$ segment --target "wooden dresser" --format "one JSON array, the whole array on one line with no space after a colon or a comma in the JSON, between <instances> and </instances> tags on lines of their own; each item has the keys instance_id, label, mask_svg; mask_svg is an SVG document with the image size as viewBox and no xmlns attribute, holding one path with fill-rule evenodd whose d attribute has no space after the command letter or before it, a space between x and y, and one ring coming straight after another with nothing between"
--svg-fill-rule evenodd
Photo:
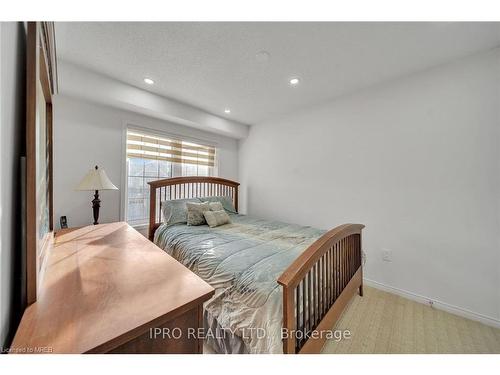
<instances>
[{"instance_id":1,"label":"wooden dresser","mask_svg":"<svg viewBox=\"0 0 500 375\"><path fill-rule=\"evenodd\" d=\"M202 327L203 303L213 295L214 291L212 287L140 234L126 223L120 222L59 231L56 235L47 262L37 301L26 309L12 344L11 353L202 353L202 340L198 339L197 330Z\"/></svg>"}]
</instances>

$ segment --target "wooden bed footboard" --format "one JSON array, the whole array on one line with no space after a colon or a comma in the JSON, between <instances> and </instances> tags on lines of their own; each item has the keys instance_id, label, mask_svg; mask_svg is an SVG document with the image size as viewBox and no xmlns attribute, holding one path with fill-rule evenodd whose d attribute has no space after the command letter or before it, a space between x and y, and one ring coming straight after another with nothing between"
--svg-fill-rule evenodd
<instances>
[{"instance_id":1,"label":"wooden bed footboard","mask_svg":"<svg viewBox=\"0 0 500 375\"><path fill-rule=\"evenodd\" d=\"M283 286L283 349L285 354L306 353L319 353L328 336L326 331L331 330L352 296L359 290L359 294L363 295L362 268L361 232L365 225L357 224L344 224L326 233L301 254L278 279L278 283Z\"/></svg>"}]
</instances>

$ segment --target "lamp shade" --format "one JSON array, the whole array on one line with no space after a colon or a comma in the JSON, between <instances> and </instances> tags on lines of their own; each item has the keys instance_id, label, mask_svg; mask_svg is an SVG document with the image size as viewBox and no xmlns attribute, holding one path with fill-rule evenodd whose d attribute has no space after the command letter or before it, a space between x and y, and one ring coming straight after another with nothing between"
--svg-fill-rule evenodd
<instances>
[{"instance_id":1,"label":"lamp shade","mask_svg":"<svg viewBox=\"0 0 500 375\"><path fill-rule=\"evenodd\" d=\"M86 191L91 190L119 190L110 180L103 169L98 169L96 165L96 168L89 171L77 187L76 190L82 190Z\"/></svg>"}]
</instances>

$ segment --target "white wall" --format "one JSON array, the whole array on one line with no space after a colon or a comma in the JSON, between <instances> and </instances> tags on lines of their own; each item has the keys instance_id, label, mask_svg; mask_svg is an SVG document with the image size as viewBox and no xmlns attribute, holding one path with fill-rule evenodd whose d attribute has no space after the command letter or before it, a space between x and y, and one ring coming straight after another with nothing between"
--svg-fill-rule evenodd
<instances>
[{"instance_id":1,"label":"white wall","mask_svg":"<svg viewBox=\"0 0 500 375\"><path fill-rule=\"evenodd\" d=\"M327 229L348 222L365 224L364 249L367 254L365 277L384 285L441 302L441 306L480 318L494 324L500 323L500 268L499 205L500 189L499 114L500 54L499 49L374 87L311 109L253 126L247 139L240 143L240 181L244 184L242 205L252 215L319 227ZM382 249L393 250L393 262L382 262Z\"/></svg>"},{"instance_id":2,"label":"white wall","mask_svg":"<svg viewBox=\"0 0 500 375\"><path fill-rule=\"evenodd\" d=\"M224 136L201 131L193 128L163 121L126 111L96 104L69 97L58 95L54 101L54 208L56 227L59 228L59 217L66 214L69 226L79 226L92 224L92 213L91 208L92 192L75 191L75 188L88 170L97 164L104 169L113 183L120 188L120 192L112 191L100 191L101 205L99 222L103 223L121 220L120 212L121 194L124 188L124 169L124 132L128 124L165 132L176 135L207 141L216 145L218 149L219 176L231 179L238 179L238 144L236 140Z\"/></svg>"},{"instance_id":3,"label":"white wall","mask_svg":"<svg viewBox=\"0 0 500 375\"><path fill-rule=\"evenodd\" d=\"M20 159L24 142L25 114L25 43L26 37L24 24L15 22L1 22L0 27L0 120L0 153L1 157L0 170L0 348L7 346L12 338L23 310L25 301L25 273L22 265L21 236L21 207L20 170Z\"/></svg>"}]
</instances>

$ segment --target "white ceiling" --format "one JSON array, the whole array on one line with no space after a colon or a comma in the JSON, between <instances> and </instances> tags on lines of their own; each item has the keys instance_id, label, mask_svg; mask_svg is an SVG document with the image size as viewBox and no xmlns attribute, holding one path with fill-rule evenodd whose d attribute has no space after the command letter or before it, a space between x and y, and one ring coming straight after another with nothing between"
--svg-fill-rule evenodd
<instances>
[{"instance_id":1,"label":"white ceiling","mask_svg":"<svg viewBox=\"0 0 500 375\"><path fill-rule=\"evenodd\" d=\"M59 58L99 72L127 83L200 108L219 116L250 124L256 123L384 81L424 69L500 45L500 23L116 23L56 23L57 52ZM267 62L258 61L256 54L264 49L271 55ZM302 83L297 87L290 87L287 82L291 76L299 76ZM147 86L142 80L147 76L155 80L155 86ZM228 116L224 112L225 107L232 109ZM64 82L60 82L61 90L64 91Z\"/></svg>"}]
</instances>

